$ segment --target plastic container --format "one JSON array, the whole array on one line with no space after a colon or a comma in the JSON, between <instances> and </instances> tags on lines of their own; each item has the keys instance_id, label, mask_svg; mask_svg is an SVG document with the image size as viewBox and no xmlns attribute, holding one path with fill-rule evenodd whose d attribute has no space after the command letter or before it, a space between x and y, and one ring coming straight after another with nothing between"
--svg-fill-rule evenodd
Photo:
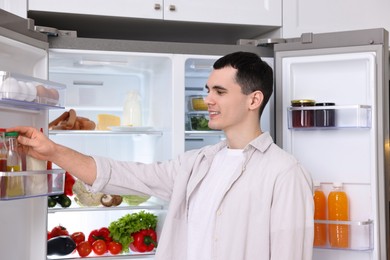
<instances>
[{"instance_id":1,"label":"plastic container","mask_svg":"<svg viewBox=\"0 0 390 260\"><path fill-rule=\"evenodd\" d=\"M349 206L348 197L346 193L343 189L342 183L334 183L331 191L328 196L328 220L335 221L349 221ZM328 229L329 241L330 247L339 248L349 248L350 246L349 232L350 226L347 224L329 224Z\"/></svg>"},{"instance_id":2,"label":"plastic container","mask_svg":"<svg viewBox=\"0 0 390 260\"><path fill-rule=\"evenodd\" d=\"M314 214L314 220L326 220L327 211L326 210L326 197L322 189L321 188L320 183L314 183L314 194L313 196L315 209ZM314 223L314 237L313 246L321 247L326 246L327 242L327 225L324 223Z\"/></svg>"},{"instance_id":3,"label":"plastic container","mask_svg":"<svg viewBox=\"0 0 390 260\"><path fill-rule=\"evenodd\" d=\"M293 110L292 113L292 126L296 128L305 127L314 127L315 123L314 110L307 110L301 109L303 110ZM291 103L292 107L296 108L297 107L302 107L302 108L315 105L315 101L310 99L300 99L298 100L292 100Z\"/></svg>"},{"instance_id":4,"label":"plastic container","mask_svg":"<svg viewBox=\"0 0 390 260\"><path fill-rule=\"evenodd\" d=\"M316 120L316 126L319 127L331 127L335 126L335 109L320 109L320 108L315 110ZM335 106L335 103L327 102L323 102L325 103L316 103L315 105L316 107L327 106Z\"/></svg>"},{"instance_id":5,"label":"plastic container","mask_svg":"<svg viewBox=\"0 0 390 260\"><path fill-rule=\"evenodd\" d=\"M123 109L123 125L130 126L142 126L141 102L141 100L140 96L137 91L129 91L127 95L125 103Z\"/></svg>"},{"instance_id":6,"label":"plastic container","mask_svg":"<svg viewBox=\"0 0 390 260\"><path fill-rule=\"evenodd\" d=\"M204 101L205 96L189 96L191 109L194 111L206 111L208 110L208 106L207 105Z\"/></svg>"},{"instance_id":7,"label":"plastic container","mask_svg":"<svg viewBox=\"0 0 390 260\"><path fill-rule=\"evenodd\" d=\"M194 113L188 113L188 115L190 126L190 130L195 131L204 131L213 130L208 127L209 117L207 113L198 113L192 112Z\"/></svg>"}]
</instances>

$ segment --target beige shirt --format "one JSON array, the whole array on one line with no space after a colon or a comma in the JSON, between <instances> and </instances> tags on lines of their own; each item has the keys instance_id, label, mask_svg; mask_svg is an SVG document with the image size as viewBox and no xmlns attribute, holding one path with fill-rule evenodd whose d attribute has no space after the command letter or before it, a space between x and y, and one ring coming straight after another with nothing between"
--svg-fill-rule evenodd
<instances>
[{"instance_id":1,"label":"beige shirt","mask_svg":"<svg viewBox=\"0 0 390 260\"><path fill-rule=\"evenodd\" d=\"M217 203L216 218L209 220L214 222L212 252L213 260L308 260L312 258L313 233L314 222L313 217L314 207L312 192L312 181L309 174L294 157L284 151L274 144L272 138L268 133L264 133L249 144L244 150L244 163L233 175L221 198ZM175 160L159 163L148 164L121 162L95 157L97 165L97 178L92 187L93 191L101 191L111 194L145 193L171 201L160 238L155 260L186 260L187 244L186 240L188 224L188 202L195 189L206 175L217 152L226 146L226 141L220 143L184 153Z\"/></svg>"}]
</instances>

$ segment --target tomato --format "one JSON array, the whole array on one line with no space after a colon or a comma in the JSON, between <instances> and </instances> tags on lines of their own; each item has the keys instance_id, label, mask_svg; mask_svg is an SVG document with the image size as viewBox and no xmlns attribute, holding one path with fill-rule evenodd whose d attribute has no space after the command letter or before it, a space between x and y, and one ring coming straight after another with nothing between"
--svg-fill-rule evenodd
<instances>
[{"instance_id":1,"label":"tomato","mask_svg":"<svg viewBox=\"0 0 390 260\"><path fill-rule=\"evenodd\" d=\"M77 245L82 242L85 241L85 236L83 232L75 232L71 234L71 237L76 244Z\"/></svg>"},{"instance_id":2,"label":"tomato","mask_svg":"<svg viewBox=\"0 0 390 260\"><path fill-rule=\"evenodd\" d=\"M65 227L59 225L57 226L56 226L52 229L50 233L51 233L51 237L54 238L52 237L63 236L69 236L69 233Z\"/></svg>"},{"instance_id":3,"label":"tomato","mask_svg":"<svg viewBox=\"0 0 390 260\"><path fill-rule=\"evenodd\" d=\"M92 247L93 252L97 255L103 255L107 250L107 246L105 241L103 240L97 240L93 242Z\"/></svg>"},{"instance_id":4,"label":"tomato","mask_svg":"<svg viewBox=\"0 0 390 260\"><path fill-rule=\"evenodd\" d=\"M77 252L79 253L80 257L85 257L89 255L91 253L92 249L92 248L89 242L87 241L82 241L84 242L80 242L77 246Z\"/></svg>"},{"instance_id":5,"label":"tomato","mask_svg":"<svg viewBox=\"0 0 390 260\"><path fill-rule=\"evenodd\" d=\"M114 255L119 254L122 250L122 244L118 242L112 241L111 241L108 246L108 249L110 253Z\"/></svg>"},{"instance_id":6,"label":"tomato","mask_svg":"<svg viewBox=\"0 0 390 260\"><path fill-rule=\"evenodd\" d=\"M52 235L50 231L47 231L47 238L48 240L52 238Z\"/></svg>"}]
</instances>

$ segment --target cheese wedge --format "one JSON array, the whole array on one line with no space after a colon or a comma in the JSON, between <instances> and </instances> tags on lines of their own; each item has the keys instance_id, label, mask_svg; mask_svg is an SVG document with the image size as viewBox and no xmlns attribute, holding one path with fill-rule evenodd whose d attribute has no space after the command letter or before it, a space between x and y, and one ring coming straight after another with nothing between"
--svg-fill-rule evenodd
<instances>
[{"instance_id":1,"label":"cheese wedge","mask_svg":"<svg viewBox=\"0 0 390 260\"><path fill-rule=\"evenodd\" d=\"M97 117L98 121L97 126L97 130L111 130L107 127L114 126L120 126L120 117L118 116L107 114L98 114Z\"/></svg>"}]
</instances>

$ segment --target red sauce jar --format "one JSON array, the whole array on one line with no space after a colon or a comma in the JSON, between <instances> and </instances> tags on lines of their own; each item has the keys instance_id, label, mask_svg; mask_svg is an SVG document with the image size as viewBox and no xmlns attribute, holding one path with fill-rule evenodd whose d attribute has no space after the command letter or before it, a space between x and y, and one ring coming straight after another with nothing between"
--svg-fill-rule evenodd
<instances>
[{"instance_id":1,"label":"red sauce jar","mask_svg":"<svg viewBox=\"0 0 390 260\"><path fill-rule=\"evenodd\" d=\"M296 109L292 110L292 127L296 128L309 127L314 127L315 125L315 115L314 117L315 111L313 110L294 110ZM315 106L315 100L307 99L301 99L297 100L292 100L291 103L292 107L302 107L302 108L311 106Z\"/></svg>"}]
</instances>

